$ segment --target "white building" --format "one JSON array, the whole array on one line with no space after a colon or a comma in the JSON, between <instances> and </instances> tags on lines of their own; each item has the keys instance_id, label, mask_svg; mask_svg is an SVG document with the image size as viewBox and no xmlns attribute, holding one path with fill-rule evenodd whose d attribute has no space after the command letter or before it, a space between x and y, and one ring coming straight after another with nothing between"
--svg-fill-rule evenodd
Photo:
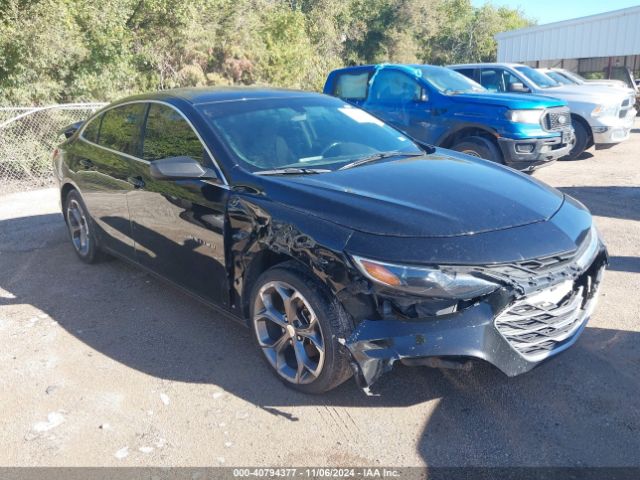
<instances>
[{"instance_id":1,"label":"white building","mask_svg":"<svg viewBox=\"0 0 640 480\"><path fill-rule=\"evenodd\" d=\"M629 67L638 77L640 72L640 5L605 13L500 33L495 36L498 46L497 61L525 63L537 67L563 67L584 74L603 74L606 78L614 67Z\"/></svg>"}]
</instances>

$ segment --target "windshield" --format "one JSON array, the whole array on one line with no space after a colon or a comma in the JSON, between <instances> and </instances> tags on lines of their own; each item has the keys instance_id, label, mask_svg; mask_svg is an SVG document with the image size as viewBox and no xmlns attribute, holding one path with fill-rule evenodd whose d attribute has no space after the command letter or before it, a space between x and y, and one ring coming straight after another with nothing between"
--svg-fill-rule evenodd
<instances>
[{"instance_id":1,"label":"windshield","mask_svg":"<svg viewBox=\"0 0 640 480\"><path fill-rule=\"evenodd\" d=\"M457 72L447 68L428 66L420 67L424 79L428 82L440 92L446 94L473 93L486 92L486 89L479 84L465 76Z\"/></svg>"},{"instance_id":2,"label":"windshield","mask_svg":"<svg viewBox=\"0 0 640 480\"><path fill-rule=\"evenodd\" d=\"M568 85L573 85L579 83L577 82L572 80L566 76L558 72L552 71L548 71L543 73L545 73L545 74L557 82L561 84Z\"/></svg>"},{"instance_id":3,"label":"windshield","mask_svg":"<svg viewBox=\"0 0 640 480\"><path fill-rule=\"evenodd\" d=\"M302 169L299 173L316 173L311 169L334 170L363 157L385 152L396 152L400 154L418 154L423 151L407 137L366 112L334 98L319 96L294 97L221 102L201 105L198 108L228 147L239 165L253 172L283 169L289 169L287 173L292 173L294 169Z\"/></svg>"},{"instance_id":4,"label":"windshield","mask_svg":"<svg viewBox=\"0 0 640 480\"><path fill-rule=\"evenodd\" d=\"M565 70L561 70L561 74L573 80L578 84L582 84L586 82L586 79L580 75L576 73Z\"/></svg>"},{"instance_id":5,"label":"windshield","mask_svg":"<svg viewBox=\"0 0 640 480\"><path fill-rule=\"evenodd\" d=\"M530 67L526 66L519 66L514 68L521 73L540 88L548 88L560 86L560 84L548 76Z\"/></svg>"}]
</instances>

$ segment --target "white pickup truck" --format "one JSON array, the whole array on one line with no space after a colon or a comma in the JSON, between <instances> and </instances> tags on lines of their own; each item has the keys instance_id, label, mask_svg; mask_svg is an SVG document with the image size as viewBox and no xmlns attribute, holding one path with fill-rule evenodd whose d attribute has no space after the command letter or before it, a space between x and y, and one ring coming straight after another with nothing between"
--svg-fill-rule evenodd
<instances>
[{"instance_id":1,"label":"white pickup truck","mask_svg":"<svg viewBox=\"0 0 640 480\"><path fill-rule=\"evenodd\" d=\"M632 91L604 86L600 87L583 88L579 85L562 85L544 74L526 65L507 63L480 63L478 64L452 65L448 67L480 83L487 89L495 92L518 93L531 93L553 97L566 101L571 111L571 118L576 137L575 144L568 157L574 159L592 145L598 148L607 148L628 139L634 122L636 111L634 107L635 99Z\"/></svg>"}]
</instances>

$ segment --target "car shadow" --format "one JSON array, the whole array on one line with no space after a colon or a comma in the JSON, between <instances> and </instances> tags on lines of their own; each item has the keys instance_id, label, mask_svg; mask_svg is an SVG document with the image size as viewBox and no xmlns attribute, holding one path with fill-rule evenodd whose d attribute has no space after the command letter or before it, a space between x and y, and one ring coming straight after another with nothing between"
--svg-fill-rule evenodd
<instances>
[{"instance_id":1,"label":"car shadow","mask_svg":"<svg viewBox=\"0 0 640 480\"><path fill-rule=\"evenodd\" d=\"M588 327L576 345L558 357L523 376L509 379L490 365L479 363L470 371L444 370L397 366L374 386L375 397L366 396L351 380L323 396L304 395L283 386L270 372L246 327L226 319L180 291L125 262L114 261L88 266L78 260L68 243L61 215L55 214L0 221L0 287L15 298L0 298L0 305L30 304L46 313L77 340L121 364L154 377L181 382L213 384L271 414L292 421L300 420L287 407L315 405L350 407L408 407L436 400L437 405L411 448L417 450L429 466L490 465L615 465L639 462L634 455L640 450L640 421L637 416L640 394L640 332ZM366 424L357 426L366 432Z\"/></svg>"},{"instance_id":2,"label":"car shadow","mask_svg":"<svg viewBox=\"0 0 640 480\"><path fill-rule=\"evenodd\" d=\"M640 273L640 257L624 256L611 256L609 259L609 264L608 269L611 270L625 272L636 273Z\"/></svg>"},{"instance_id":3,"label":"car shadow","mask_svg":"<svg viewBox=\"0 0 640 480\"><path fill-rule=\"evenodd\" d=\"M586 205L594 215L615 218L634 220L640 220L640 208L636 207L640 204L640 187L634 186L581 186L579 187L562 187L558 189L563 192L577 199Z\"/></svg>"},{"instance_id":4,"label":"car shadow","mask_svg":"<svg viewBox=\"0 0 640 480\"><path fill-rule=\"evenodd\" d=\"M573 159L571 159L568 157L563 157L559 159L559 161L568 162L584 160L589 159L594 157L594 153L587 151L585 151L582 153L577 157Z\"/></svg>"}]
</instances>

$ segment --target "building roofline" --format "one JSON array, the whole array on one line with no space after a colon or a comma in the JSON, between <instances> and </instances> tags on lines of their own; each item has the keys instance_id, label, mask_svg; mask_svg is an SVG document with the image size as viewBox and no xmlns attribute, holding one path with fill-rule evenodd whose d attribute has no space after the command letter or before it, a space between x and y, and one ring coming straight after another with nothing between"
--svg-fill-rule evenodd
<instances>
[{"instance_id":1,"label":"building roofline","mask_svg":"<svg viewBox=\"0 0 640 480\"><path fill-rule=\"evenodd\" d=\"M557 28L564 28L573 25L587 23L624 16L633 13L640 12L640 6L633 6L622 9L571 19L533 26L520 29L507 31L498 33L493 37L497 40L500 40L525 34L531 32L549 30Z\"/></svg>"}]
</instances>

